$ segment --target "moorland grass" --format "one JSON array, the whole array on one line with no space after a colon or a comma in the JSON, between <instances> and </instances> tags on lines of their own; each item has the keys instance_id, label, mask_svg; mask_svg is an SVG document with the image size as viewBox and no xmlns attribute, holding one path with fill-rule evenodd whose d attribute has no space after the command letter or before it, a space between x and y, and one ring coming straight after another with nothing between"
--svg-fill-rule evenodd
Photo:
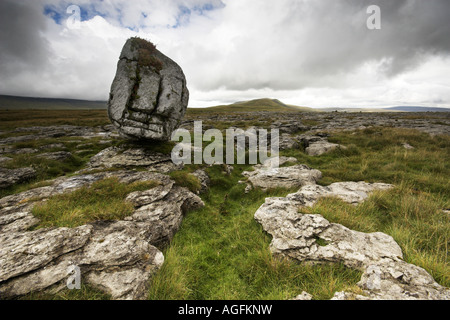
<instances>
[{"instance_id":1,"label":"moorland grass","mask_svg":"<svg viewBox=\"0 0 450 320\"><path fill-rule=\"evenodd\" d=\"M255 189L244 196L244 186L236 182L242 178L241 172L249 168L244 166L236 166L231 176L225 175L220 165L206 169L211 179L211 187L208 193L202 196L206 207L187 214L180 229L165 252L165 263L162 268L150 283L149 299L177 300L182 299L206 300L215 299L222 300L247 299L291 299L305 290L314 295L315 299L330 299L335 292L353 287L360 278L360 272L348 269L342 265L303 266L296 262L274 258L269 250L270 238L253 218L255 212L267 196L284 196L295 190L272 190L266 193Z\"/></svg>"},{"instance_id":2,"label":"moorland grass","mask_svg":"<svg viewBox=\"0 0 450 320\"><path fill-rule=\"evenodd\" d=\"M2 167L10 169L29 167L33 168L36 172L36 176L29 181L0 190L0 198L34 188L36 184L44 183L48 180L61 176L68 176L83 168L90 159L93 156L116 142L106 143L101 143L102 138L98 137L84 140L80 142L80 138L74 137L63 137L59 138L54 138L33 140L15 143L12 146L17 149L29 148L39 150L38 152L29 154L4 154L13 160L2 163ZM46 159L39 156L41 153L64 151L71 152L72 155L66 159L61 161ZM62 147L47 149L39 149L50 144L62 144Z\"/></svg>"},{"instance_id":3,"label":"moorland grass","mask_svg":"<svg viewBox=\"0 0 450 320\"><path fill-rule=\"evenodd\" d=\"M83 126L87 126L91 127L107 125L110 124L106 110L30 110L0 110L0 126L1 130L11 130L24 127L45 126L66 125Z\"/></svg>"},{"instance_id":4,"label":"moorland grass","mask_svg":"<svg viewBox=\"0 0 450 320\"><path fill-rule=\"evenodd\" d=\"M450 196L450 167L449 163L450 155L450 136L443 135L434 137L416 130L392 128L374 128L357 131L353 133L339 132L334 133L328 141L341 144L347 147L346 149L338 149L330 153L317 157L307 155L301 150L292 149L280 152L285 156L293 156L300 162L322 171L323 179L318 183L325 185L341 181L352 181L383 182L399 185L404 182L408 182L414 185L418 190ZM405 149L402 145L405 141L415 148L411 150Z\"/></svg>"},{"instance_id":5,"label":"moorland grass","mask_svg":"<svg viewBox=\"0 0 450 320\"><path fill-rule=\"evenodd\" d=\"M40 220L40 222L36 229L48 227L65 227L74 228L92 222L102 220L121 220L130 215L134 212L134 207L131 203L124 201L128 194L135 191L142 191L154 188L159 184L155 181L135 182L131 184L120 183L118 178L109 178L92 183L92 186L83 187L70 193L66 193L54 196L43 202L36 204L32 210L32 214Z\"/></svg>"},{"instance_id":6,"label":"moorland grass","mask_svg":"<svg viewBox=\"0 0 450 320\"><path fill-rule=\"evenodd\" d=\"M284 260L273 257L269 249L271 238L252 217L267 196L284 196L297 190L271 190L264 192L256 189L244 195L244 185L236 183L243 178L240 172L251 169L247 166L235 165L231 176L226 175L220 166L214 166L206 169L211 178L211 188L202 198L206 207L188 213L170 245L164 250L165 262L162 268L150 281L148 299L290 299L304 291L311 293L314 299L329 299L337 291L345 290L359 292L355 284L360 280L361 273L338 264L330 265L306 266L294 261ZM441 209L450 209L450 164L450 136L433 136L413 130L389 128L373 128L354 132L335 132L329 140L347 147L318 157L312 157L305 154L303 150L285 150L282 155L296 157L300 162L322 171L324 177L319 183L323 185L341 181L360 181L393 183L396 187L390 191L376 192L364 203L356 207L331 198L321 199L313 208L305 209L300 213L322 214L326 219L363 232L384 232L392 236L401 246L406 261L425 268L441 285L450 286L450 273L448 261L448 245L450 237L449 218ZM88 288L79 292L64 291L47 299L102 299L106 297ZM187 186L185 179L199 166L187 166L177 179L177 184ZM112 197L98 199L99 194L84 190L86 201L109 202ZM46 212L64 203L65 199L58 198ZM415 148L409 151L401 145L406 142ZM35 181L29 184L35 186L46 182ZM167 153L163 146L153 146ZM85 206L76 204L74 210ZM81 222L60 225L77 225ZM59 217L48 217L56 221ZM49 124L53 119L47 118Z\"/></svg>"},{"instance_id":7,"label":"moorland grass","mask_svg":"<svg viewBox=\"0 0 450 320\"><path fill-rule=\"evenodd\" d=\"M174 171L169 174L169 175L175 182L177 185L188 188L191 192L196 193L200 192L201 186L199 179L193 175L188 172L184 171Z\"/></svg>"},{"instance_id":8,"label":"moorland grass","mask_svg":"<svg viewBox=\"0 0 450 320\"><path fill-rule=\"evenodd\" d=\"M244 195L244 186L236 184L244 167L235 165L232 177L225 176L217 167L207 169L212 181L210 192L203 197L206 207L186 215L181 230L176 234L171 245L165 252L166 262L150 284L149 299L290 299L304 290L313 295L314 299L329 299L337 290L359 291L355 285L360 280L360 273L340 265L307 266L293 261L275 259L269 252L270 238L254 220L252 216L267 196L284 196L292 190L272 190L266 193L256 190ZM321 184L325 185L340 181L360 181L393 183L397 188L388 191L376 192L364 203L356 207L335 199L325 198L312 208L301 212L324 215L329 220L363 232L384 232L394 237L403 250L405 261L424 267L441 285L450 286L450 271L448 261L448 245L450 238L449 216L441 210L450 207L448 188L450 139L446 136L432 136L413 130L386 128L378 128L351 133L335 133L330 140L348 147L319 157L309 157L301 150L288 150L282 154L296 157L300 162L322 171L324 175ZM416 148L408 151L401 145L406 141Z\"/></svg>"}]
</instances>

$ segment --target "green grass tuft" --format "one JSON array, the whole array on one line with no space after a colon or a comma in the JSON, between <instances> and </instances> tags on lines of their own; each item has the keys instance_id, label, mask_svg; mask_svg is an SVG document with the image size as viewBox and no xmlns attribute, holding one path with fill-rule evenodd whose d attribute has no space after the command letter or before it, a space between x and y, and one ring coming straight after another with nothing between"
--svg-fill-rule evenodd
<instances>
[{"instance_id":1,"label":"green grass tuft","mask_svg":"<svg viewBox=\"0 0 450 320\"><path fill-rule=\"evenodd\" d=\"M175 182L179 186L188 188L191 192L196 193L200 192L201 186L200 182L197 177L185 171L174 171L169 174L169 175Z\"/></svg>"},{"instance_id":2,"label":"green grass tuft","mask_svg":"<svg viewBox=\"0 0 450 320\"><path fill-rule=\"evenodd\" d=\"M100 220L120 220L132 214L134 210L133 204L123 201L129 193L136 191L144 191L155 187L159 184L153 181L137 182L130 184L120 183L117 178L110 178L94 182L91 186L81 188L73 192L54 196L44 202L35 205L32 211L33 215L41 220L36 228L55 227L65 227L74 228L92 222Z\"/></svg>"}]
</instances>

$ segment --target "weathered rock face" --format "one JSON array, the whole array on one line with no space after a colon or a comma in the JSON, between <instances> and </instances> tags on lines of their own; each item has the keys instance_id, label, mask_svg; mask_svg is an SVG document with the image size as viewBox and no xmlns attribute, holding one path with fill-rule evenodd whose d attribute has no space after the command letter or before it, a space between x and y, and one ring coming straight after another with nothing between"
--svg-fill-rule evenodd
<instances>
[{"instance_id":1,"label":"weathered rock face","mask_svg":"<svg viewBox=\"0 0 450 320\"><path fill-rule=\"evenodd\" d=\"M326 137L318 136L302 135L298 138L305 147L305 151L308 155L313 156L319 156L326 153L330 152L338 148L346 148L338 144L330 143Z\"/></svg>"},{"instance_id":2,"label":"weathered rock face","mask_svg":"<svg viewBox=\"0 0 450 320\"><path fill-rule=\"evenodd\" d=\"M320 197L338 197L342 200L356 205L365 200L370 192L377 190L387 190L393 186L380 183L372 184L361 182L341 182L325 187L312 184L304 186L297 192L282 198L267 198L264 203L255 214L255 218L273 238L270 247L273 253L303 262L316 263L342 263L348 267L361 270L363 275L358 285L363 291L365 295L357 295L345 292L336 293L333 299L393 299L397 300L410 299L450 299L450 290L441 286L435 282L431 275L421 268L403 261L403 255L400 247L391 236L378 232L369 234L351 230L339 224L331 223L320 215L302 214L298 212L302 207L314 205Z\"/></svg>"},{"instance_id":3,"label":"weathered rock face","mask_svg":"<svg viewBox=\"0 0 450 320\"><path fill-rule=\"evenodd\" d=\"M248 178L249 188L255 187L264 190L280 187L285 188L295 188L310 184L314 184L322 178L322 174L319 170L312 169L305 165L298 165L287 167L273 168L271 165L271 160L269 159L262 165L257 165L253 167L255 171L246 171L241 173ZM295 158L290 158L280 157L280 166L286 162L297 161Z\"/></svg>"},{"instance_id":4,"label":"weathered rock face","mask_svg":"<svg viewBox=\"0 0 450 320\"><path fill-rule=\"evenodd\" d=\"M36 176L36 172L34 169L30 168L10 169L0 168L0 188L7 188L15 184L20 183L33 178Z\"/></svg>"},{"instance_id":5,"label":"weathered rock face","mask_svg":"<svg viewBox=\"0 0 450 320\"><path fill-rule=\"evenodd\" d=\"M81 282L89 284L111 295L113 299L145 299L145 289L151 276L160 268L164 261L164 257L160 250L168 244L178 229L186 212L204 205L200 198L184 188L178 186L167 176L159 173L144 171L124 171L106 172L70 177L62 177L51 181L49 186L33 189L0 199L0 298L13 298L33 292L42 291L56 292L64 288L69 277L68 268L72 266L79 266L81 274ZM121 183L132 183L136 181L158 181L160 186L144 191L131 193L126 200L132 203L135 208L134 214L121 221L101 221L71 229L65 228L43 229L32 231L27 230L40 222L31 211L37 201L44 200L55 194L66 193L109 177L117 177Z\"/></svg>"},{"instance_id":6,"label":"weathered rock face","mask_svg":"<svg viewBox=\"0 0 450 320\"><path fill-rule=\"evenodd\" d=\"M172 161L170 155L166 155L143 148L135 147L110 147L93 156L87 165L86 168L80 171L81 173L88 172L91 170L117 168L124 168L145 167L147 170L162 173L168 173L172 171L182 169L183 165L175 165Z\"/></svg>"},{"instance_id":7,"label":"weathered rock face","mask_svg":"<svg viewBox=\"0 0 450 320\"><path fill-rule=\"evenodd\" d=\"M207 173L203 170L200 169L191 174L196 177L197 177L201 185L201 190L200 188L199 193L206 193L209 188L211 181Z\"/></svg>"},{"instance_id":8,"label":"weathered rock face","mask_svg":"<svg viewBox=\"0 0 450 320\"><path fill-rule=\"evenodd\" d=\"M137 38L131 38L124 45L117 68L116 76L112 84L108 109L109 118L124 136L136 139L148 139L166 141L170 139L172 132L178 128L187 108L189 97L189 92L186 86L186 80L182 69L173 61L157 50L150 42Z\"/></svg>"}]
</instances>

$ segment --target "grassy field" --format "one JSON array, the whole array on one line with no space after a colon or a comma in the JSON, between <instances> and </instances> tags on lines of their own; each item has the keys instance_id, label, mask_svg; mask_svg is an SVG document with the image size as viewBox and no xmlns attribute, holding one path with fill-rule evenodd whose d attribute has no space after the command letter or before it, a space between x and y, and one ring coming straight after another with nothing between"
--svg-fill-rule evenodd
<instances>
[{"instance_id":1,"label":"grassy field","mask_svg":"<svg viewBox=\"0 0 450 320\"><path fill-rule=\"evenodd\" d=\"M143 191L151 189L159 185L156 181L137 182L130 184L120 183L117 178L110 178L95 182L90 187L83 187L71 193L58 195L51 198L48 201L39 203L33 208L32 212L34 216L40 219L40 223L35 229L54 227L62 227L75 228L86 224L90 222L101 220L121 220L134 213L134 207L131 203L124 201L128 194L137 191Z\"/></svg>"},{"instance_id":2,"label":"grassy field","mask_svg":"<svg viewBox=\"0 0 450 320\"><path fill-rule=\"evenodd\" d=\"M86 126L97 126L110 124L106 110L6 110L0 109L0 131L7 130L12 130L21 127L44 126L63 125Z\"/></svg>"},{"instance_id":3,"label":"grassy field","mask_svg":"<svg viewBox=\"0 0 450 320\"><path fill-rule=\"evenodd\" d=\"M236 164L230 176L219 166L205 168L211 178L211 189L201 196L205 204L204 208L188 213L169 247L164 250L165 262L162 268L149 283L148 298L153 300L168 299L290 299L304 291L311 293L314 299L330 299L335 292L344 290L360 292L356 285L362 273L339 265L306 266L293 261L276 259L269 251L270 237L252 217L267 196L284 196L297 190L271 190L264 192L256 189L244 195L245 185L237 184L242 177L241 172L251 168ZM353 132L336 133L328 140L348 147L317 157L312 157L305 154L303 150L285 150L282 155L296 157L300 162L322 171L324 177L319 183L323 185L341 181L359 181L392 183L396 186L393 190L375 193L364 203L355 207L333 198L322 199L312 208L303 210L298 214L307 213L321 214L329 220L363 232L381 231L394 237L403 250L406 261L425 268L441 285L450 286L450 270L448 256L448 248L450 237L450 217L442 209L450 209L450 136L432 136L413 130L386 128L372 128ZM73 225L106 217L89 214L91 208L97 208L115 198L121 199L126 192L143 186L125 186L109 181L104 181L90 188L80 190L87 201L78 208L88 208L82 221ZM85 287L79 292L64 291L56 295L32 294L24 299L107 299L108 297L89 287ZM46 209L35 215L46 216L45 212L58 212L57 217L47 216L46 225L60 225L56 222L65 212L58 207L70 207L71 196L57 196L41 206ZM200 186L190 173L202 166L191 166L171 175L176 182L195 191ZM61 171L47 174L43 166L41 180L13 188L7 193L15 193L42 183L46 177L61 175ZM82 166L92 154L86 154L63 174L69 174ZM16 126L25 122L31 124L33 120L17 116L16 121L0 121ZM78 146L63 138L55 138L72 150L76 150ZM14 166L18 167L32 160L16 159ZM406 142L415 148L409 151L401 145ZM79 114L67 116L69 122L78 118ZM50 123L55 120L48 114L44 119ZM112 208L102 208L106 213ZM106 146L96 145L97 150ZM170 151L160 146L161 151Z\"/></svg>"},{"instance_id":4,"label":"grassy field","mask_svg":"<svg viewBox=\"0 0 450 320\"><path fill-rule=\"evenodd\" d=\"M268 249L270 238L253 219L253 215L267 196L283 196L293 190L272 190L266 193L255 190L243 197L244 186L237 184L245 167L236 166L232 176L226 176L217 168L207 169L214 182L210 191L204 198L206 208L188 214L170 246L165 252L166 262L158 275L152 280L149 299L290 299L304 290L312 294L315 299L329 299L335 291L344 290L357 291L355 285L360 277L359 273L338 265L309 267L290 261L281 261L273 258ZM326 198L304 213L321 214L329 220L363 232L384 232L394 237L403 250L406 261L424 267L441 285L450 286L450 268L448 262L448 248L450 237L450 217L441 210L450 207L449 162L450 140L448 136L434 137L411 130L389 129L378 128L355 133L342 133L335 136L332 140L350 147L346 150L338 150L330 154L319 157L310 157L300 150L288 150L283 154L296 157L299 161L322 171L324 175L321 185L341 181L360 181L393 183L397 187L392 191L378 192L373 194L368 201L356 207L335 199ZM415 146L415 150L406 150L400 144L406 141Z\"/></svg>"},{"instance_id":5,"label":"grassy field","mask_svg":"<svg viewBox=\"0 0 450 320\"><path fill-rule=\"evenodd\" d=\"M0 110L27 110L31 109L40 110L81 110L79 109L88 110L95 109L106 110L107 106L107 101L93 101L83 100L65 99L43 98L21 97L14 96L0 95Z\"/></svg>"}]
</instances>

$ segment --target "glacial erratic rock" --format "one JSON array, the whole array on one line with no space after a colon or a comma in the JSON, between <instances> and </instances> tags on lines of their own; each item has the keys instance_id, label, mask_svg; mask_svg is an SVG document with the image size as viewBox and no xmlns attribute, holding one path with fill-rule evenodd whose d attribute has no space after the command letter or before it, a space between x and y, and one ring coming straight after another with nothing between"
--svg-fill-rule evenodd
<instances>
[{"instance_id":1,"label":"glacial erratic rock","mask_svg":"<svg viewBox=\"0 0 450 320\"><path fill-rule=\"evenodd\" d=\"M126 137L134 139L145 139L165 141L169 140L173 131L179 127L187 109L189 97L189 92L186 86L186 78L181 68L173 61L156 49L153 44L145 40L137 38L131 38L125 43L118 63L116 76L112 84L108 108L109 117L113 124L118 128L120 133Z\"/></svg>"}]
</instances>

